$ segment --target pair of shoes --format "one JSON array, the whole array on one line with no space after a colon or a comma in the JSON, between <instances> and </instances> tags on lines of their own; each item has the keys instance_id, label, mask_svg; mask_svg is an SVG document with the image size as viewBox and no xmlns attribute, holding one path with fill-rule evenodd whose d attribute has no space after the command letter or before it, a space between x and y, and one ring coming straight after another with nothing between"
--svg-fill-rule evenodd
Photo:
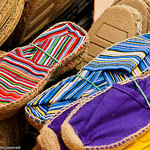
<instances>
[{"instance_id":1,"label":"pair of shoes","mask_svg":"<svg viewBox=\"0 0 150 150\"><path fill-rule=\"evenodd\" d=\"M150 63L150 56L149 52L150 38L150 34L144 34L139 36L133 37L125 40L112 46L104 51L97 57L95 59L85 66L75 75L65 79L54 85L40 94L26 105L25 109L27 118L30 124L38 130L42 128L45 123L56 113L63 109L67 105L83 97L87 97L94 94L98 91L102 91L108 87L113 85L115 82L119 82L123 81L128 80L133 77L140 76L145 72L149 71Z\"/></svg>"},{"instance_id":2,"label":"pair of shoes","mask_svg":"<svg viewBox=\"0 0 150 150\"><path fill-rule=\"evenodd\" d=\"M148 76L135 78L127 82L126 81L119 84L115 83L104 91L102 92L97 92L93 95L79 100L66 107L53 116L40 131L40 135L38 136L37 140L42 149L49 150L47 149L58 150L64 150L68 149L73 150L86 150L100 149L134 150L132 149L141 150L146 150L150 149L150 143L149 139L150 133L150 125L149 121L150 117L150 100L149 96L150 82L150 73Z\"/></svg>"},{"instance_id":3,"label":"pair of shoes","mask_svg":"<svg viewBox=\"0 0 150 150\"><path fill-rule=\"evenodd\" d=\"M77 62L82 60L82 56L85 52L88 44L88 39L87 32L83 29L74 23L70 22L61 22L51 27L40 35L31 43L23 47L19 47L7 53L3 52L0 52L0 134L2 138L0 140L1 146L9 146L18 145L18 138L20 141L20 135L25 131L26 125L23 121L25 120L24 113L24 107L26 103L30 101L43 90L44 86L49 82L63 73L74 67L74 65L78 64ZM21 118L19 114L23 114Z\"/></svg>"}]
</instances>

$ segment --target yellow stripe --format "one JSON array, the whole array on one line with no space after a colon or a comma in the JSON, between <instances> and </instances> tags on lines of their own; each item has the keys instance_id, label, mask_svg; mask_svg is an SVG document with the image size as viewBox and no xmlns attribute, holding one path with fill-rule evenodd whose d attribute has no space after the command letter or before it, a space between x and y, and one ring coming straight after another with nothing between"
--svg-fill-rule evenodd
<instances>
[{"instance_id":1,"label":"yellow stripe","mask_svg":"<svg viewBox=\"0 0 150 150\"><path fill-rule=\"evenodd\" d=\"M125 80L122 76L122 74L118 73L120 74L118 74L122 81L126 81Z\"/></svg>"},{"instance_id":2,"label":"yellow stripe","mask_svg":"<svg viewBox=\"0 0 150 150\"><path fill-rule=\"evenodd\" d=\"M31 115L32 114L33 114L31 111L31 110L28 106L27 108Z\"/></svg>"},{"instance_id":3,"label":"yellow stripe","mask_svg":"<svg viewBox=\"0 0 150 150\"><path fill-rule=\"evenodd\" d=\"M45 112L44 114L43 111L40 110L39 107L36 107L36 108L38 111L39 112L44 116L45 116Z\"/></svg>"},{"instance_id":4,"label":"yellow stripe","mask_svg":"<svg viewBox=\"0 0 150 150\"><path fill-rule=\"evenodd\" d=\"M136 73L135 75L134 71L131 72L134 77L136 77Z\"/></svg>"},{"instance_id":5,"label":"yellow stripe","mask_svg":"<svg viewBox=\"0 0 150 150\"><path fill-rule=\"evenodd\" d=\"M33 105L37 105L37 103L39 100L39 98L40 100L43 95L41 93L41 95L33 104Z\"/></svg>"},{"instance_id":6,"label":"yellow stripe","mask_svg":"<svg viewBox=\"0 0 150 150\"><path fill-rule=\"evenodd\" d=\"M85 97L90 95L91 93L87 94L84 94L80 97Z\"/></svg>"},{"instance_id":7,"label":"yellow stripe","mask_svg":"<svg viewBox=\"0 0 150 150\"><path fill-rule=\"evenodd\" d=\"M147 132L147 133L137 140L137 141L130 145L126 148L124 149L127 150L150 150L150 131Z\"/></svg>"},{"instance_id":8,"label":"yellow stripe","mask_svg":"<svg viewBox=\"0 0 150 150\"><path fill-rule=\"evenodd\" d=\"M110 71L109 72L109 73L114 82L116 82L115 79Z\"/></svg>"},{"instance_id":9,"label":"yellow stripe","mask_svg":"<svg viewBox=\"0 0 150 150\"><path fill-rule=\"evenodd\" d=\"M128 62L130 61L129 60L114 60L110 61L98 60L93 60L93 62L99 62L103 63L104 61L104 63L111 62L120 62L118 61L123 62ZM132 62L136 65L137 65L135 61L131 60L130 60ZM143 58L141 56L140 58L143 60ZM146 56L145 54L144 58ZM108 55L107 54L107 56L108 56Z\"/></svg>"},{"instance_id":10,"label":"yellow stripe","mask_svg":"<svg viewBox=\"0 0 150 150\"><path fill-rule=\"evenodd\" d=\"M139 39L145 41L150 42L150 41L149 41L145 39L143 39L139 37L135 37L135 39Z\"/></svg>"},{"instance_id":11,"label":"yellow stripe","mask_svg":"<svg viewBox=\"0 0 150 150\"><path fill-rule=\"evenodd\" d=\"M58 112L59 111L61 110L59 109L60 110L56 110L48 111L47 114L54 114Z\"/></svg>"}]
</instances>

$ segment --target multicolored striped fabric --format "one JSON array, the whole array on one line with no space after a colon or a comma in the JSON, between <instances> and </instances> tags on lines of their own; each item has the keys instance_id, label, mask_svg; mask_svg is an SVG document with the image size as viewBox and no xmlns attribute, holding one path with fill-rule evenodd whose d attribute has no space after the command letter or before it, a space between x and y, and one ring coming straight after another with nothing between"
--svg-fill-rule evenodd
<instances>
[{"instance_id":1,"label":"multicolored striped fabric","mask_svg":"<svg viewBox=\"0 0 150 150\"><path fill-rule=\"evenodd\" d=\"M150 54L149 56L150 48L150 34L145 34L125 40L109 48L103 52L96 58L87 65L83 67L81 71L76 75L68 78L51 87L39 95L37 97L27 104L26 108L26 112L29 117L40 123L44 123L63 107L82 97L86 97L93 94L99 90L103 90L107 87L112 85L115 82L120 82L125 80L133 76L138 76L147 71L150 65Z\"/></svg>"},{"instance_id":2,"label":"multicolored striped fabric","mask_svg":"<svg viewBox=\"0 0 150 150\"><path fill-rule=\"evenodd\" d=\"M24 47L17 48L10 52L6 55L0 58L0 107L16 101L20 99L23 95L29 92L37 86L39 82L45 78L45 77L59 61L60 65L63 63L64 59L72 53L73 54L78 51L86 40L86 36L84 32L77 26L73 23L69 22L67 23L61 23L49 29L43 33L36 39L34 40L32 44ZM43 51L36 47L39 46ZM52 56L53 57L49 57L49 55ZM57 60L56 62L54 58Z\"/></svg>"}]
</instances>

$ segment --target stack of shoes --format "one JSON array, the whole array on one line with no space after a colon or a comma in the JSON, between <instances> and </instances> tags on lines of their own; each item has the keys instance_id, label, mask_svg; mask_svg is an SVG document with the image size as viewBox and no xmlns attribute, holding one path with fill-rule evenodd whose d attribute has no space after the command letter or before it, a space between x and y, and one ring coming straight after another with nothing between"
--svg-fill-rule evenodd
<instances>
[{"instance_id":1,"label":"stack of shoes","mask_svg":"<svg viewBox=\"0 0 150 150\"><path fill-rule=\"evenodd\" d=\"M0 46L4 43L13 31L15 28L17 24L18 23L23 11L24 5L24 0L1 0L0 3Z\"/></svg>"},{"instance_id":2,"label":"stack of shoes","mask_svg":"<svg viewBox=\"0 0 150 150\"><path fill-rule=\"evenodd\" d=\"M88 32L90 41L87 51L87 56L84 60L78 67L80 71L75 75L65 79L41 93L26 105L25 109L27 121L41 133L37 141L42 149L62 150L71 149L75 150L86 149L119 149L117 150L125 149L129 150L133 149L142 150L142 149L147 150L150 148L150 143L148 140L150 134L149 129L148 114L145 118L141 115L150 107L149 100L149 96L147 90L150 87L145 83L149 83L149 76L145 78L145 74L149 74L150 61L149 48L150 42L149 25L149 6L147 1L137 0L134 8L132 5L135 1L130 0L130 4L128 6L128 0L121 1L117 1L100 16L92 26ZM140 77L144 76L144 79L138 79L138 84L134 78ZM134 119L134 115L140 115L139 120L137 116ZM133 101L130 108L130 101ZM144 124L137 123L141 121ZM122 123L119 127L120 120ZM120 108L118 112L116 108ZM141 83L145 84L143 87ZM118 83L122 84L121 87ZM129 123L124 122L127 120ZM130 129L130 124L132 125Z\"/></svg>"},{"instance_id":3,"label":"stack of shoes","mask_svg":"<svg viewBox=\"0 0 150 150\"><path fill-rule=\"evenodd\" d=\"M138 36L127 39L119 43L114 45L102 52L99 56L94 59L88 64L85 66L75 75L65 79L54 85L40 94L30 102L29 102L25 108L27 117L29 122L33 126L38 130L42 128L44 124L58 112L66 106L79 99L84 97L88 97L99 91L103 91L108 87L113 85L116 82L121 82L126 80L130 80L133 77L141 76L141 75L149 70L150 64L149 43L150 45L150 34L145 34Z\"/></svg>"},{"instance_id":4,"label":"stack of shoes","mask_svg":"<svg viewBox=\"0 0 150 150\"><path fill-rule=\"evenodd\" d=\"M47 149L56 150L91 150L95 149L112 150L150 150L150 143L149 139L150 135L150 122L149 124L150 116L150 100L149 96L150 82L150 75L149 75L142 78L138 77L127 82L126 81L119 84L115 83L104 91L95 93L94 95L75 102L59 112L42 128L41 133L38 137L38 142L42 149L49 150Z\"/></svg>"},{"instance_id":5,"label":"stack of shoes","mask_svg":"<svg viewBox=\"0 0 150 150\"><path fill-rule=\"evenodd\" d=\"M61 22L56 24L48 29L37 37L33 42L28 45L21 47L16 48L9 52L0 55L0 92L0 146L18 146L21 139L20 135L24 132L26 126L25 122L24 109L24 105L35 97L38 93L42 91L46 84L67 71L71 69L76 65L82 60L82 56L85 52L88 44L88 39L87 32L80 27L74 23L70 22Z\"/></svg>"}]
</instances>

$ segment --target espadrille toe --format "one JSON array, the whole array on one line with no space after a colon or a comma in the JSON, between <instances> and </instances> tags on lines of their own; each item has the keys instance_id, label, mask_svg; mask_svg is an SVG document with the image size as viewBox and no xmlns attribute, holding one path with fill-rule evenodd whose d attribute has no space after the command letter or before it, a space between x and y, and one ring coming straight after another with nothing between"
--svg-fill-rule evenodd
<instances>
[{"instance_id":1,"label":"espadrille toe","mask_svg":"<svg viewBox=\"0 0 150 150\"><path fill-rule=\"evenodd\" d=\"M83 150L104 149L123 150L127 148L131 144L136 143L142 137L149 135L148 132L150 132L150 122L149 124L150 116L150 96L149 92L150 88L150 75L143 78L133 79L133 81L126 82L119 84L115 83L108 89L105 92L97 93L94 95L87 98L71 112L64 122L61 127L61 134L63 141L67 147L71 150ZM144 148L150 148L150 144L148 141L148 145L142 147ZM131 148L135 149L134 147Z\"/></svg>"},{"instance_id":2,"label":"espadrille toe","mask_svg":"<svg viewBox=\"0 0 150 150\"><path fill-rule=\"evenodd\" d=\"M139 36L133 37L116 44L102 52L101 54L87 65L82 68L79 73L75 75L61 81L55 85L54 85L40 94L27 104L25 108L27 118L31 125L38 129L39 129L51 118L58 112L66 106L79 99L83 97L87 97L94 94L94 93L102 91L113 84L113 83L128 80L134 76L141 76L145 72L149 71L150 62L149 60L150 56L149 51L150 51L149 47L150 41L150 34L145 34Z\"/></svg>"}]
</instances>

